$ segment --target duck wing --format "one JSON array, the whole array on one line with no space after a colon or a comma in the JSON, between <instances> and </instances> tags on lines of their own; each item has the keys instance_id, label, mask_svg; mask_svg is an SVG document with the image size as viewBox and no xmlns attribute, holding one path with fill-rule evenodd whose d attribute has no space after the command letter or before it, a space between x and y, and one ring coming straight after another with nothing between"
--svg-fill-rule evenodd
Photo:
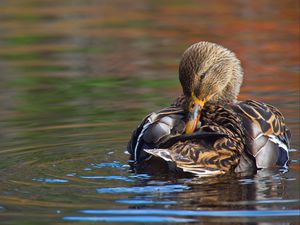
<instances>
[{"instance_id":1,"label":"duck wing","mask_svg":"<svg viewBox=\"0 0 300 225\"><path fill-rule=\"evenodd\" d=\"M201 115L202 119L202 125L199 131L194 133L194 140L193 138L186 140L180 140L168 148L152 149L145 149L146 152L161 158L170 163L174 164L176 168L180 168L185 172L189 172L199 176L209 176L224 173L233 170L239 163L244 146L243 133L240 120L236 113L233 111L224 107L215 105L211 105L206 108Z\"/></svg>"},{"instance_id":2,"label":"duck wing","mask_svg":"<svg viewBox=\"0 0 300 225\"><path fill-rule=\"evenodd\" d=\"M162 143L166 143L170 138L183 134L185 127L184 116L184 112L182 108L174 106L171 106L150 114L145 117L140 125L133 131L132 136L127 146L127 151L131 154L131 159L137 162L142 161L148 158L149 154L144 151L144 149L154 148L158 148Z\"/></svg>"},{"instance_id":3,"label":"duck wing","mask_svg":"<svg viewBox=\"0 0 300 225\"><path fill-rule=\"evenodd\" d=\"M239 162L240 154L238 150L239 148L236 141L233 141L227 137L218 139L212 146L207 146L191 141L179 142L174 145L170 148L166 149L145 149L146 152L160 158L164 159L165 161L174 163L176 167L181 169L185 172L193 173L198 176L209 176L218 174L222 174L226 172L231 170L237 166Z\"/></svg>"},{"instance_id":4,"label":"duck wing","mask_svg":"<svg viewBox=\"0 0 300 225\"><path fill-rule=\"evenodd\" d=\"M217 129L208 129L207 126L205 130L199 130L191 135L184 134L185 128L185 114L181 106L183 104L175 105L171 105L171 106L150 114L145 117L140 125L133 131L132 136L127 146L127 150L131 157L135 162L139 162L148 159L150 156L147 151L143 151L146 149L162 149L169 148L178 142L182 142L190 140L205 140L209 142L227 136L227 134L219 132Z\"/></svg>"},{"instance_id":5,"label":"duck wing","mask_svg":"<svg viewBox=\"0 0 300 225\"><path fill-rule=\"evenodd\" d=\"M264 168L271 167L276 165L284 167L286 166L289 158L288 153L290 146L290 140L291 134L285 123L283 115L279 111L278 109L273 106L260 102L252 100L246 100L248 101L240 102L234 106L235 110L241 117L245 132L246 140L246 151L255 158L257 168Z\"/></svg>"}]
</instances>

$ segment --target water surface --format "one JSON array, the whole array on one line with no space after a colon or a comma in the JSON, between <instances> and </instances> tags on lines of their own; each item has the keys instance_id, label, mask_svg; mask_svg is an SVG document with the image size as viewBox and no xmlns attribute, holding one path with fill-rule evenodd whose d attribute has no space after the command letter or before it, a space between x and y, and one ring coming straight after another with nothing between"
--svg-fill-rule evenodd
<instances>
[{"instance_id":1,"label":"water surface","mask_svg":"<svg viewBox=\"0 0 300 225\"><path fill-rule=\"evenodd\" d=\"M299 6L293 1L241 1L237 0L223 1L151 1L115 0L107 2L94 0L84 1L17 0L13 1L3 0L0 4L0 66L1 70L0 81L0 224L88 224L99 223L122 224L161 224L172 223L189 224L299 224L299 171L299 139L300 133L299 106ZM171 174L160 175L133 173L127 164L128 156L123 153L132 131L146 114L166 106L181 92L177 76L177 67L182 53L190 44L204 40L219 43L233 50L241 60L246 75L239 99L257 99L278 107L284 115L293 135L290 167L289 171L263 170L253 175L243 176L229 175L213 178L200 178L177 177Z\"/></svg>"}]
</instances>

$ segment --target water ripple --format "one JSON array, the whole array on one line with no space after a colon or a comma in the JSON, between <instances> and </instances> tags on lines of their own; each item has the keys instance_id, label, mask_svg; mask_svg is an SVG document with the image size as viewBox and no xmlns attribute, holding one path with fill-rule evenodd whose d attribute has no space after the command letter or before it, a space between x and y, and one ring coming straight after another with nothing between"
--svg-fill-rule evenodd
<instances>
[{"instance_id":1,"label":"water ripple","mask_svg":"<svg viewBox=\"0 0 300 225\"><path fill-rule=\"evenodd\" d=\"M104 168L108 167L113 168L117 168L121 169L128 168L128 165L121 164L119 161L112 161L114 162L109 162L101 163L97 164L93 163L90 165L94 168Z\"/></svg>"},{"instance_id":2,"label":"water ripple","mask_svg":"<svg viewBox=\"0 0 300 225\"><path fill-rule=\"evenodd\" d=\"M177 204L177 201L162 201L148 200L132 199L120 199L122 200L117 200L116 203L125 204L132 204L136 205L140 204L144 205L148 204L157 205L164 205Z\"/></svg>"},{"instance_id":3,"label":"water ripple","mask_svg":"<svg viewBox=\"0 0 300 225\"><path fill-rule=\"evenodd\" d=\"M300 210L243 210L238 210L212 211L208 211L178 210L171 210L149 209L127 209L125 210L82 210L79 212L86 214L94 214L117 215L155 215L178 216L195 216L218 217L267 217L265 216L272 217L283 217L300 216Z\"/></svg>"},{"instance_id":4,"label":"water ripple","mask_svg":"<svg viewBox=\"0 0 300 225\"><path fill-rule=\"evenodd\" d=\"M185 190L189 189L189 187L185 185L177 184L176 185L172 185L156 186L148 186L136 187L138 186L130 187L114 187L102 188L98 188L96 189L98 193L110 193L114 194L123 193L151 193L155 192L162 193L168 193L181 192Z\"/></svg>"},{"instance_id":5,"label":"water ripple","mask_svg":"<svg viewBox=\"0 0 300 225\"><path fill-rule=\"evenodd\" d=\"M73 216L69 216L67 217L63 217L63 220L72 221L76 221L95 222L130 222L143 223L146 221L149 223L153 223L158 222L163 223L161 222L168 223L174 223L193 222L197 220L191 219L181 218L169 217L149 216L133 216L135 217L129 216L124 216L104 217L91 217Z\"/></svg>"},{"instance_id":6,"label":"water ripple","mask_svg":"<svg viewBox=\"0 0 300 225\"><path fill-rule=\"evenodd\" d=\"M49 178L33 178L32 180L34 181L46 183L65 183L69 182L69 181L65 179Z\"/></svg>"},{"instance_id":7,"label":"water ripple","mask_svg":"<svg viewBox=\"0 0 300 225\"><path fill-rule=\"evenodd\" d=\"M299 204L300 202L300 200L298 199L263 199L265 200L248 201L229 202L222 202L219 204L226 205L257 205L259 204L264 205L268 204L272 205L279 204Z\"/></svg>"},{"instance_id":8,"label":"water ripple","mask_svg":"<svg viewBox=\"0 0 300 225\"><path fill-rule=\"evenodd\" d=\"M80 178L87 179L97 179L112 180L119 180L128 182L132 182L135 180L131 179L127 178L129 177L123 176L114 175L112 176L80 176Z\"/></svg>"}]
</instances>

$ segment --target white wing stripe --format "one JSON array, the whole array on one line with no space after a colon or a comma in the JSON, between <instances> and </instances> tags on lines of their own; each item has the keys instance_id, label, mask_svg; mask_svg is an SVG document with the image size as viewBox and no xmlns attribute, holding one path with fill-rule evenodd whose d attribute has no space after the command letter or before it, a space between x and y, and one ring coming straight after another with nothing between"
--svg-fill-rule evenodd
<instances>
[{"instance_id":1,"label":"white wing stripe","mask_svg":"<svg viewBox=\"0 0 300 225\"><path fill-rule=\"evenodd\" d=\"M140 143L139 144L140 139L143 135L143 134L145 131L149 126L150 125L152 124L157 115L155 114L157 113L152 113L147 120L148 122L144 124L143 128L138 137L136 143L134 151L134 161L137 161L137 153L138 147Z\"/></svg>"}]
</instances>

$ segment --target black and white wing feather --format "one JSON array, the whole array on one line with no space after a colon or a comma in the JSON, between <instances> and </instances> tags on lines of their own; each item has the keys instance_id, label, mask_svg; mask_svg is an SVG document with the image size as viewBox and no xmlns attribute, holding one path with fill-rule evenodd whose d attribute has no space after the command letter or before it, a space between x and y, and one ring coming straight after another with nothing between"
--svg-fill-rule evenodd
<instances>
[{"instance_id":1,"label":"black and white wing feather","mask_svg":"<svg viewBox=\"0 0 300 225\"><path fill-rule=\"evenodd\" d=\"M276 165L279 166L286 167L289 159L290 140L291 134L285 123L283 115L279 111L278 109L273 106L260 102L252 100L247 100L239 103L235 106L235 110L241 115L246 136L247 140L246 151L255 158L257 168L264 168L271 167Z\"/></svg>"}]
</instances>

